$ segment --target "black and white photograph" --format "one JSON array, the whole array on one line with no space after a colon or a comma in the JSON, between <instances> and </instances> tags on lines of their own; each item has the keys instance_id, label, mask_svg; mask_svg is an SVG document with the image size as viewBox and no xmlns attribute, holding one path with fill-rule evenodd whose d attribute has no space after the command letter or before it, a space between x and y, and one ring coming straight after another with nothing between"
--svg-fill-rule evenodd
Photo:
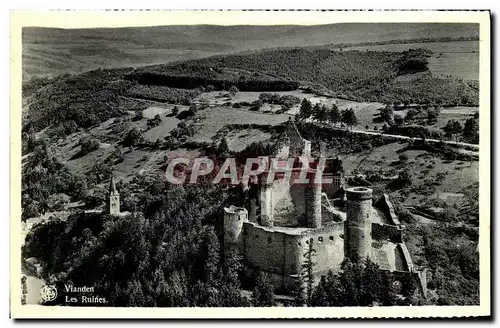
<instances>
[{"instance_id":1,"label":"black and white photograph","mask_svg":"<svg viewBox=\"0 0 500 328\"><path fill-rule=\"evenodd\" d=\"M17 254L11 257L20 274L12 277L11 304L16 304L16 316L29 317L32 310L46 317L67 311L156 309L155 317L200 317L193 312L239 307L237 317L268 317L306 317L316 308L327 309L311 317L361 317L382 311L384 317L490 315L489 104L489 54L489 11L470 12L471 19L461 19L463 12L433 12L449 19L417 21L429 13L412 12L414 20L391 22L372 12L367 21L341 21L351 13L320 12L332 22L286 23L224 23L224 18L244 12L221 12L221 19L199 24L189 20L173 25L166 10L164 22L104 27L85 26L35 25L28 21L19 27L19 108L11 107L11 115L19 115L18 148L10 151L19 161L18 212L11 213L11 225L20 225L10 244ZM185 12L196 17L218 17L212 12ZM100 316L121 317L110 312L99 312ZM255 18L260 12L246 12Z\"/></svg>"}]
</instances>

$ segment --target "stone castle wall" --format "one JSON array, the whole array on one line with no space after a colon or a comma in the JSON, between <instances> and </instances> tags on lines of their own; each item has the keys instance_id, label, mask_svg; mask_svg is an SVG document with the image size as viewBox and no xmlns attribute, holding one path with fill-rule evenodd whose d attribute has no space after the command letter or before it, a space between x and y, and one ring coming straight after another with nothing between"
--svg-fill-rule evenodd
<instances>
[{"instance_id":1,"label":"stone castle wall","mask_svg":"<svg viewBox=\"0 0 500 328\"><path fill-rule=\"evenodd\" d=\"M306 211L305 206L305 189L304 185L298 184L289 184L281 182L276 182L270 189L270 193L272 193L273 211L273 219L277 226L291 226L298 225L305 216Z\"/></svg>"},{"instance_id":2,"label":"stone castle wall","mask_svg":"<svg viewBox=\"0 0 500 328\"><path fill-rule=\"evenodd\" d=\"M403 231L400 226L390 225L386 224L372 223L372 230L371 234L373 240L388 240L395 243L403 243Z\"/></svg>"},{"instance_id":3,"label":"stone castle wall","mask_svg":"<svg viewBox=\"0 0 500 328\"><path fill-rule=\"evenodd\" d=\"M287 232L261 226L251 222L243 222L243 254L249 266L253 268L259 268L269 274L276 287L291 288L296 281L296 277L301 271L301 267L307 258L303 255L308 251L311 240L315 251L313 258L315 265L315 272L325 273L330 269L337 271L343 259L343 240L340 236L343 232L343 223L329 225L320 229L304 230L298 233Z\"/></svg>"},{"instance_id":4,"label":"stone castle wall","mask_svg":"<svg viewBox=\"0 0 500 328\"><path fill-rule=\"evenodd\" d=\"M376 207L380 209L388 220L391 225L400 225L400 222L397 216L396 216L394 208L392 204L389 199L389 197L387 194L383 194L383 196L379 199L375 205Z\"/></svg>"}]
</instances>

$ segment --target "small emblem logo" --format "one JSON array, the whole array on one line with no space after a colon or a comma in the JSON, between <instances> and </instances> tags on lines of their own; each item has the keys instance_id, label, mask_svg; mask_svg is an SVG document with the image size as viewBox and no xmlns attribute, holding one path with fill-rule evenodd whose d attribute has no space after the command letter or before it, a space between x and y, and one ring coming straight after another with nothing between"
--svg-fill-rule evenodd
<instances>
[{"instance_id":1,"label":"small emblem logo","mask_svg":"<svg viewBox=\"0 0 500 328\"><path fill-rule=\"evenodd\" d=\"M54 286L46 285L41 288L41 296L42 300L46 302L55 300L57 297L57 290Z\"/></svg>"}]
</instances>

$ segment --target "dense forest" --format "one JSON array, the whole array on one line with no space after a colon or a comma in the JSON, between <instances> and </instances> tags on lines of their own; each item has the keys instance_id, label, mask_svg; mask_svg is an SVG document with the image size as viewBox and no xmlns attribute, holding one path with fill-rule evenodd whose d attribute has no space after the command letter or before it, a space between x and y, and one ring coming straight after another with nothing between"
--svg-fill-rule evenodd
<instances>
[{"instance_id":1,"label":"dense forest","mask_svg":"<svg viewBox=\"0 0 500 328\"><path fill-rule=\"evenodd\" d=\"M53 127L61 130L62 135L70 134L80 127L87 128L113 117L120 116L128 110L135 109L125 105L120 97L127 89L131 87L132 83L120 79L128 70L103 70L99 69L78 75L64 75L56 78L42 88L36 89L31 85L37 84L37 80L27 82L25 88L26 92L25 96L29 96L30 102L29 107L26 111L23 123L23 132L34 133L48 127Z\"/></svg>"},{"instance_id":2,"label":"dense forest","mask_svg":"<svg viewBox=\"0 0 500 328\"><path fill-rule=\"evenodd\" d=\"M136 81L141 84L170 86L168 87L191 89L208 86L215 90L228 90L233 86L237 87L240 91L285 91L296 90L299 86L298 82L262 74L256 72L251 74L244 71L239 71L229 70L223 67L215 67L199 66L187 64L180 64L173 66L157 66L141 68L126 76L126 79Z\"/></svg>"},{"instance_id":3,"label":"dense forest","mask_svg":"<svg viewBox=\"0 0 500 328\"><path fill-rule=\"evenodd\" d=\"M133 75L142 74L148 76L176 76L180 73L189 76L194 71L204 72L229 68L258 72L291 81L296 81L305 84L311 83L323 85L330 90L337 96L359 101L375 101L387 103L401 102L420 103L439 103L444 106L467 105L478 105L478 94L471 91L463 81L451 79L436 78L429 74L420 75L410 79L397 79L398 76L412 73L428 71L427 59L430 54L429 50L423 49L412 49L400 52L350 51L341 51L321 49L296 48L265 51L247 54L217 56L176 64L146 67L134 72Z\"/></svg>"},{"instance_id":4,"label":"dense forest","mask_svg":"<svg viewBox=\"0 0 500 328\"><path fill-rule=\"evenodd\" d=\"M61 292L56 300L45 305L60 304L71 305L64 302L66 296L75 296L65 290L64 285L69 284L76 286L94 286L94 295L105 297L106 301L102 306L154 306L158 307L227 306L277 306L274 289L265 273L243 270L244 262L238 254L223 249L220 229L221 207L238 199L238 188L224 190L212 184L187 185L182 187L173 186L157 179L137 178L132 183L118 183L125 210L133 204L136 211L121 217L114 217L101 213L74 213L65 221L54 218L47 223L36 226L27 237L23 252L23 258L36 257L42 265L41 277L49 283L56 284ZM291 305L323 306L421 305L423 301L418 295L417 281L411 278L401 280L402 287L396 287L394 278L369 260L353 262L346 260L337 274L329 273L316 284L310 273L314 265L314 249L309 249L311 256L305 256L302 273L297 281L305 287L294 292L295 298ZM242 290L253 291L249 297ZM132 194L132 189L142 191Z\"/></svg>"}]
</instances>

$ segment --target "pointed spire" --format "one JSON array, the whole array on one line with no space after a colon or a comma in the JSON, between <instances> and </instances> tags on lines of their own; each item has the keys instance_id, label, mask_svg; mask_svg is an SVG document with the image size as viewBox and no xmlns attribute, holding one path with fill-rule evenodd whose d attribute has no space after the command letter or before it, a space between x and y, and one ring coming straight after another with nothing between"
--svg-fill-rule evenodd
<instances>
[{"instance_id":1,"label":"pointed spire","mask_svg":"<svg viewBox=\"0 0 500 328\"><path fill-rule=\"evenodd\" d=\"M109 193L112 194L118 194L118 191L117 193L114 177L112 174L111 176L109 188Z\"/></svg>"}]
</instances>

